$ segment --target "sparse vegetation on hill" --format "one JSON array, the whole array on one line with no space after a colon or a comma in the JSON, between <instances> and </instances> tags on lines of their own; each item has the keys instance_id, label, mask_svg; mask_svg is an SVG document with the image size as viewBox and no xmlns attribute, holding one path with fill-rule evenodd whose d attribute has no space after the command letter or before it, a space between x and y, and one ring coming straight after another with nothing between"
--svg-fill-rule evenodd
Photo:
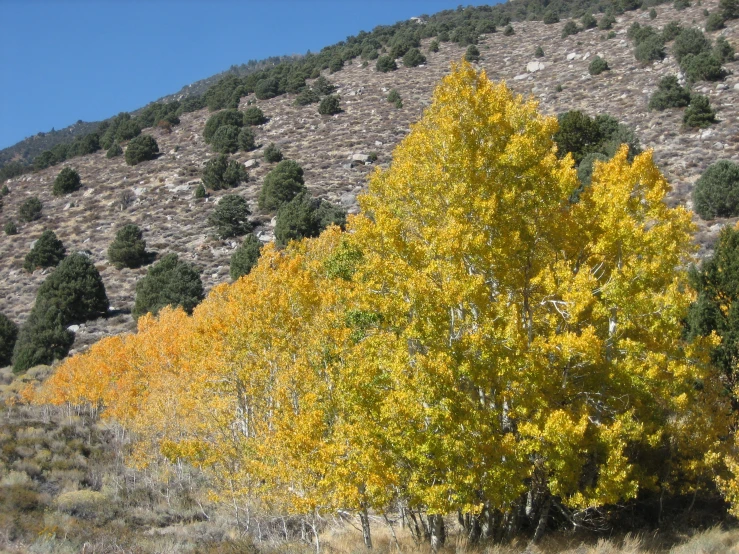
<instances>
[{"instance_id":1,"label":"sparse vegetation on hill","mask_svg":"<svg viewBox=\"0 0 739 554\"><path fill-rule=\"evenodd\" d=\"M346 213L327 202L311 197L308 192L301 192L290 201L282 205L277 212L275 230L275 241L278 246L286 246L290 241L310 237L317 237L328 225L338 225L343 227L346 221Z\"/></svg>"},{"instance_id":2,"label":"sparse vegetation on hill","mask_svg":"<svg viewBox=\"0 0 739 554\"><path fill-rule=\"evenodd\" d=\"M652 94L649 101L649 109L658 110L663 110L669 108L679 108L688 106L690 102L690 92L686 89L681 87L676 76L672 75L668 75L660 80L657 91Z\"/></svg>"},{"instance_id":3,"label":"sparse vegetation on hill","mask_svg":"<svg viewBox=\"0 0 739 554\"><path fill-rule=\"evenodd\" d=\"M711 108L709 100L706 96L692 93L690 103L684 114L683 122L686 127L690 127L705 128L717 122L715 110Z\"/></svg>"},{"instance_id":4,"label":"sparse vegetation on hill","mask_svg":"<svg viewBox=\"0 0 739 554\"><path fill-rule=\"evenodd\" d=\"M318 109L318 113L322 115L332 115L340 113L342 110L340 106L340 100L338 96L334 95L329 95L322 99L319 105Z\"/></svg>"}]
</instances>

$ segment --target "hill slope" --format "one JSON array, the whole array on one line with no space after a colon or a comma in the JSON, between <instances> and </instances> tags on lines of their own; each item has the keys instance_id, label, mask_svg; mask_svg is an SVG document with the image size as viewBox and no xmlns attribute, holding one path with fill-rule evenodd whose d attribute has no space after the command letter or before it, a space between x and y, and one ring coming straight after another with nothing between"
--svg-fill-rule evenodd
<instances>
[{"instance_id":1,"label":"hill slope","mask_svg":"<svg viewBox=\"0 0 739 554\"><path fill-rule=\"evenodd\" d=\"M39 196L44 207L42 220L20 226L18 236L0 235L0 310L20 324L25 320L46 272L27 273L22 270L23 258L44 229L53 229L70 251L89 250L102 276L115 312L108 318L89 323L77 332L76 350L105 335L131 330L135 283L147 270L117 270L106 260L106 250L120 226L131 221L141 226L150 249L161 255L172 251L201 268L205 290L228 279L229 257L239 243L213 239L206 220L222 190L205 201L192 198L204 163L215 155L202 139L203 128L209 115L207 109L182 115L180 124L168 134L158 128L143 131L155 137L162 153L158 159L131 167L120 157L108 160L103 151L69 160L57 166L7 181L11 194L4 199L3 219L15 218L20 204L30 196ZM678 74L679 68L671 54L663 62L643 67L636 61L626 31L634 21L660 28L674 19L686 27L704 24L703 9L716 10L717 0L679 11L668 5L659 6L657 19L651 20L645 9L618 16L613 39L605 39L606 33L595 28L564 39L560 38L566 21L550 25L537 22L514 23L515 35L505 36L501 31L483 36L479 46L482 56L479 66L494 80L505 79L514 90L537 99L543 112L553 114L577 108L591 115L606 113L633 127L644 148L655 148L655 159L674 187L669 201L690 205L690 194L694 182L710 164L720 159L739 160L739 127L736 98L739 75L731 75L722 83L698 83L697 90L710 98L721 122L705 131L681 130L682 110L648 112L647 101L662 76ZM263 147L274 141L286 156L304 167L306 184L311 193L352 210L373 166L352 162L353 155L378 152L378 164L388 164L393 147L402 139L428 103L435 84L464 53L464 48L452 43L442 43L438 53L425 52L431 39L426 39L422 48L428 60L425 66L384 73L375 72L374 62L363 68L358 58L328 78L337 86L343 112L335 116L320 116L315 105L295 107L293 94L257 101L252 94L241 99L242 110L248 101L255 102L271 120L257 130L258 150L232 156L241 162L257 161L250 169L250 182L233 191L248 200L262 240L271 240L275 215L257 211L256 198L269 165L262 158ZM53 197L50 185L65 165L78 169L84 186L70 196ZM704 222L695 218L699 228L697 239L706 252L724 221ZM588 75L588 65L596 54L606 59L612 70L595 77ZM710 35L723 34L733 45L739 44L739 21L729 21L725 30ZM397 109L385 100L389 90L394 88L402 95L403 109ZM544 62L544 69L526 71L532 61ZM544 49L544 58L533 57L537 45ZM739 62L730 62L724 67L736 73Z\"/></svg>"}]
</instances>

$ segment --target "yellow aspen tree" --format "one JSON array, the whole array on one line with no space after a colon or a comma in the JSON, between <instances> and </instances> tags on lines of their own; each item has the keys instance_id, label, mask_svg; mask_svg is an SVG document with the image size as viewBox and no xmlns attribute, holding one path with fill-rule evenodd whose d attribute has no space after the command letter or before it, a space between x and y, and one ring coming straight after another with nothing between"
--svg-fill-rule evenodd
<instances>
[{"instance_id":1,"label":"yellow aspen tree","mask_svg":"<svg viewBox=\"0 0 739 554\"><path fill-rule=\"evenodd\" d=\"M386 377L382 425L405 473L403 493L410 503L436 515L458 510L501 515L494 524L515 531L522 502L539 536L544 530L552 502L567 514L631 498L643 487L663 486L689 465L698 474L724 423L725 407L717 398L704 349L683 344L681 321L693 296L683 283L691 251L690 213L664 205L667 184L646 153L629 165L625 149L595 171L593 183L576 206L568 200L578 184L570 155L558 160L552 139L557 119L540 116L533 101L526 102L463 62L435 90L432 105L395 151L391 168L374 174L367 194L360 198L361 213L349 222L349 235L365 258L357 274L362 310L380 315L380 328L371 339L384 354L355 360ZM636 457L654 456L669 444L672 467L666 476L662 467L637 465ZM702 436L693 421L698 412L710 422ZM697 445L679 451L674 445Z\"/></svg>"}]
</instances>

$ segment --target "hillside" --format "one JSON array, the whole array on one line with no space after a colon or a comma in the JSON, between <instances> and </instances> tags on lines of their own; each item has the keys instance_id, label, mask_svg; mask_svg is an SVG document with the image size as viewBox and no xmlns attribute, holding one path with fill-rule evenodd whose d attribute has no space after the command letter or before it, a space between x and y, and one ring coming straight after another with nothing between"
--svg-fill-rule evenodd
<instances>
[{"instance_id":1,"label":"hillside","mask_svg":"<svg viewBox=\"0 0 739 554\"><path fill-rule=\"evenodd\" d=\"M69 251L89 251L102 276L114 311L109 318L91 322L78 331L74 349L79 349L106 335L132 330L134 324L129 312L133 305L135 284L147 269L117 270L106 260L106 250L120 225L129 222L140 224L149 247L160 256L171 251L200 267L206 290L229 280L227 264L238 242L212 239L206 219L223 191L214 193L205 201L192 198L204 163L215 155L202 139L203 128L210 114L204 109L181 115L181 123L168 134L159 129L144 130L156 138L161 152L159 158L130 168L121 157L107 160L104 151L72 159L59 165L7 181L11 193L4 198L3 219L15 218L20 204L29 196L38 196L43 204L43 217L34 223L19 225L19 235L0 237L0 310L19 324L24 322L47 270L30 275L22 270L24 256L45 228L54 230ZM674 20L686 27L704 25L703 9L715 10L718 2L714 0L679 11L670 5L657 6L657 19L651 20L646 9L618 15L613 38L596 28L561 39L565 20L549 26L537 21L513 23L515 34L507 37L501 32L483 35L478 46L483 56L478 65L494 80L505 80L516 92L536 98L543 113L554 114L577 108L591 115L607 113L634 128L643 148L654 148L656 160L673 187L669 202L689 206L693 183L710 164L720 159L739 160L739 128L736 98L739 88L738 61L724 64L733 73L720 83L697 83L696 90L708 96L721 121L704 131L681 130L682 109L650 112L646 104L660 77L679 73L674 56L645 67L636 61L625 31L636 21L659 28ZM261 240L271 241L275 215L258 211L255 200L269 166L262 157L263 147L272 142L304 168L306 185L313 195L341 205L350 211L356 210L356 198L374 167L352 159L356 155L377 152L379 165L388 165L391 152L427 106L434 86L466 49L450 42L442 42L438 53L426 52L431 39L425 39L421 49L427 57L426 65L380 74L371 62L364 68L359 58L327 77L337 86L343 112L334 116L319 116L315 105L296 107L292 93L267 100L256 100L252 94L241 99L241 108L254 101L270 120L256 130L260 149L231 156L249 167L250 181L234 191L248 200ZM64 166L77 168L84 187L69 196L56 197L51 194L51 183ZM696 217L697 241L705 255L725 221L703 221ZM596 54L606 59L612 70L595 77L588 75L588 65ZM732 45L739 43L739 25L735 19L722 31L707 34L713 39L721 33ZM399 110L385 100L389 89L397 89L404 105ZM533 57L537 45L545 50L542 58ZM543 62L535 72L529 63Z\"/></svg>"}]
</instances>

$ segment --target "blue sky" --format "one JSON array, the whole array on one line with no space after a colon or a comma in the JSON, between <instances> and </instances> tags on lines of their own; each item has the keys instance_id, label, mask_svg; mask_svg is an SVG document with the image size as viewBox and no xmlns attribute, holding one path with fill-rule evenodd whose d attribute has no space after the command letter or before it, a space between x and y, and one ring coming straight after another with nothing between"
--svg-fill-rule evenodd
<instances>
[{"instance_id":1,"label":"blue sky","mask_svg":"<svg viewBox=\"0 0 739 554\"><path fill-rule=\"evenodd\" d=\"M62 128L79 120L94 121L137 108L161 97L178 91L183 86L253 59L318 50L358 32L412 17L458 7L460 0L246 0L240 1L146 0L0 0L0 19L3 23L0 39L0 149L39 132ZM467 0L464 6L497 3Z\"/></svg>"}]
</instances>

